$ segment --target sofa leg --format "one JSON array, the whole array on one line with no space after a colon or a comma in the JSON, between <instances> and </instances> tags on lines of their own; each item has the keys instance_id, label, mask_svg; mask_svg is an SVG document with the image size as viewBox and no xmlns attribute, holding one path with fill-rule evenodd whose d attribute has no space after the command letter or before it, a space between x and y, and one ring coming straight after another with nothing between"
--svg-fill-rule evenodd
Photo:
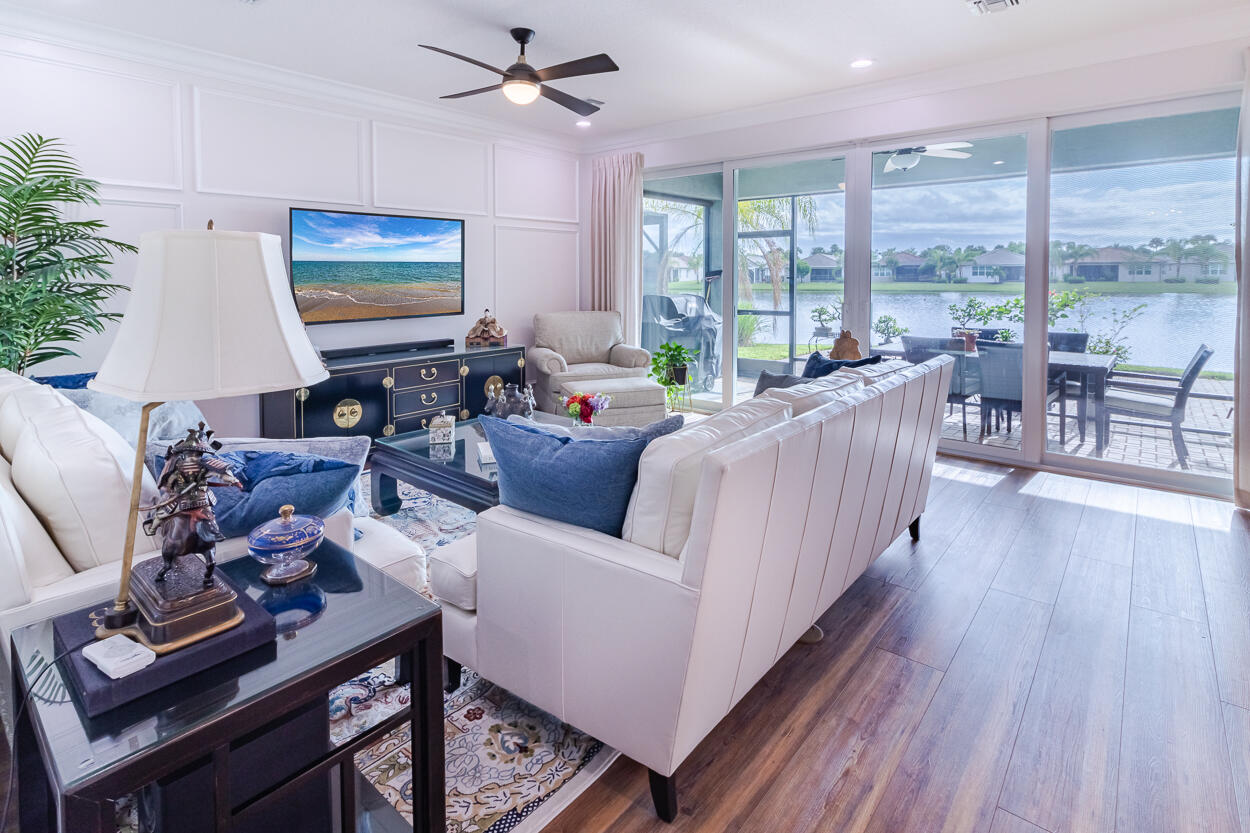
<instances>
[{"instance_id":1,"label":"sofa leg","mask_svg":"<svg viewBox=\"0 0 1250 833\"><path fill-rule=\"evenodd\" d=\"M678 806L676 780L675 775L663 776L653 770L649 770L650 789L657 816L666 823L671 823L676 819L678 812Z\"/></svg>"},{"instance_id":2,"label":"sofa leg","mask_svg":"<svg viewBox=\"0 0 1250 833\"><path fill-rule=\"evenodd\" d=\"M920 517L917 517L909 524L908 529L911 537L913 541L918 541L920 537Z\"/></svg>"},{"instance_id":3,"label":"sofa leg","mask_svg":"<svg viewBox=\"0 0 1250 833\"><path fill-rule=\"evenodd\" d=\"M461 664L449 658L444 657L445 669L445 682L444 689L445 693L451 693L458 689L461 684L462 668Z\"/></svg>"}]
</instances>

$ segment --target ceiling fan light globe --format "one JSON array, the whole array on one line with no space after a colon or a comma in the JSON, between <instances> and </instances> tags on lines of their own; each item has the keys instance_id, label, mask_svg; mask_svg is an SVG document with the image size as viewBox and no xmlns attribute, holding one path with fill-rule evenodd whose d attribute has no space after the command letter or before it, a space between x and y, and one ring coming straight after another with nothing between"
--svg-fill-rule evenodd
<instances>
[{"instance_id":1,"label":"ceiling fan light globe","mask_svg":"<svg viewBox=\"0 0 1250 833\"><path fill-rule=\"evenodd\" d=\"M904 153L900 152L893 155L890 160L893 168L904 171L909 170L919 164L920 160L920 154L909 152Z\"/></svg>"},{"instance_id":2,"label":"ceiling fan light globe","mask_svg":"<svg viewBox=\"0 0 1250 833\"><path fill-rule=\"evenodd\" d=\"M510 102L520 105L526 105L535 101L540 95L540 84L523 79L511 79L503 82L502 91Z\"/></svg>"}]
</instances>

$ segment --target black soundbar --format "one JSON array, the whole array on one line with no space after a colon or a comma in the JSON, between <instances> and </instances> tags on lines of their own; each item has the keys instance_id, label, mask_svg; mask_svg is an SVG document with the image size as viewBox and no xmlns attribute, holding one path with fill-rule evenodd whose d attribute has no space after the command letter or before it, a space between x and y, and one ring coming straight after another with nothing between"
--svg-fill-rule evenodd
<instances>
[{"instance_id":1,"label":"black soundbar","mask_svg":"<svg viewBox=\"0 0 1250 833\"><path fill-rule=\"evenodd\" d=\"M454 338L442 338L420 341L328 349L321 349L320 354L323 360L335 359L424 350L432 350L449 348L454 345Z\"/></svg>"}]
</instances>

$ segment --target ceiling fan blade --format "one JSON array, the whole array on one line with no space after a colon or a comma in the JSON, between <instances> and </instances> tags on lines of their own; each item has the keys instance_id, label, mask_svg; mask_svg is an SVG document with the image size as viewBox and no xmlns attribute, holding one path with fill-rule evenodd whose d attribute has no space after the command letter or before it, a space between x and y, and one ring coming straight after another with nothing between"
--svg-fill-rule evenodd
<instances>
[{"instance_id":1,"label":"ceiling fan blade","mask_svg":"<svg viewBox=\"0 0 1250 833\"><path fill-rule=\"evenodd\" d=\"M459 93L441 96L440 99L455 99L462 98L493 91L501 89L502 84L495 84L488 86Z\"/></svg>"},{"instance_id":2,"label":"ceiling fan blade","mask_svg":"<svg viewBox=\"0 0 1250 833\"><path fill-rule=\"evenodd\" d=\"M927 145L926 147L931 150L935 149L940 150L969 148L973 147L973 144L968 142L945 142L947 143L942 143Z\"/></svg>"},{"instance_id":3,"label":"ceiling fan blade","mask_svg":"<svg viewBox=\"0 0 1250 833\"><path fill-rule=\"evenodd\" d=\"M423 44L418 45L422 47L472 64L504 77L508 74L504 71L480 61L439 47Z\"/></svg>"},{"instance_id":4,"label":"ceiling fan blade","mask_svg":"<svg viewBox=\"0 0 1250 833\"><path fill-rule=\"evenodd\" d=\"M922 151L922 155L933 157L957 159L961 159L970 158L972 154L962 151L929 147Z\"/></svg>"},{"instance_id":5,"label":"ceiling fan blade","mask_svg":"<svg viewBox=\"0 0 1250 833\"><path fill-rule=\"evenodd\" d=\"M606 54L600 54L551 66L537 71L538 78L544 82L578 76L617 71L620 67Z\"/></svg>"},{"instance_id":6,"label":"ceiling fan blade","mask_svg":"<svg viewBox=\"0 0 1250 833\"><path fill-rule=\"evenodd\" d=\"M541 95L575 112L584 117L589 116L598 111L600 108L587 102L557 90L543 83L540 89Z\"/></svg>"}]
</instances>

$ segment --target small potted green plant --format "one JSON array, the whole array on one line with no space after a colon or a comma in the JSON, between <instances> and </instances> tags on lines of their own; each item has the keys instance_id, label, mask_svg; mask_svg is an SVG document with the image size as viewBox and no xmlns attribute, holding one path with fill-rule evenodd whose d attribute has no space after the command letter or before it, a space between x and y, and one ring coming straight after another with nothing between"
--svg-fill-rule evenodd
<instances>
[{"instance_id":1,"label":"small potted green plant","mask_svg":"<svg viewBox=\"0 0 1250 833\"><path fill-rule=\"evenodd\" d=\"M832 324L839 315L829 307L821 305L814 308L810 314L810 318L816 325L813 332L813 338L830 338L834 336Z\"/></svg>"},{"instance_id":2,"label":"small potted green plant","mask_svg":"<svg viewBox=\"0 0 1250 833\"><path fill-rule=\"evenodd\" d=\"M880 344L884 345L892 342L894 338L909 333L910 329L899 326L897 319L890 315L882 315L875 320L872 326L872 330L881 338Z\"/></svg>"},{"instance_id":3,"label":"small potted green plant","mask_svg":"<svg viewBox=\"0 0 1250 833\"><path fill-rule=\"evenodd\" d=\"M650 376L665 387L670 409L673 408L682 389L686 385L689 374L689 364L696 357L698 350L692 351L681 345L674 343L663 343L653 352Z\"/></svg>"},{"instance_id":4,"label":"small potted green plant","mask_svg":"<svg viewBox=\"0 0 1250 833\"><path fill-rule=\"evenodd\" d=\"M952 327L951 333L953 338L964 338L966 349L970 352L975 351L975 343L980 334L980 329L968 327L970 324L977 323L984 326L991 320L994 308L977 297L970 297L962 304L952 304L948 306L948 313L954 321L956 326Z\"/></svg>"}]
</instances>

